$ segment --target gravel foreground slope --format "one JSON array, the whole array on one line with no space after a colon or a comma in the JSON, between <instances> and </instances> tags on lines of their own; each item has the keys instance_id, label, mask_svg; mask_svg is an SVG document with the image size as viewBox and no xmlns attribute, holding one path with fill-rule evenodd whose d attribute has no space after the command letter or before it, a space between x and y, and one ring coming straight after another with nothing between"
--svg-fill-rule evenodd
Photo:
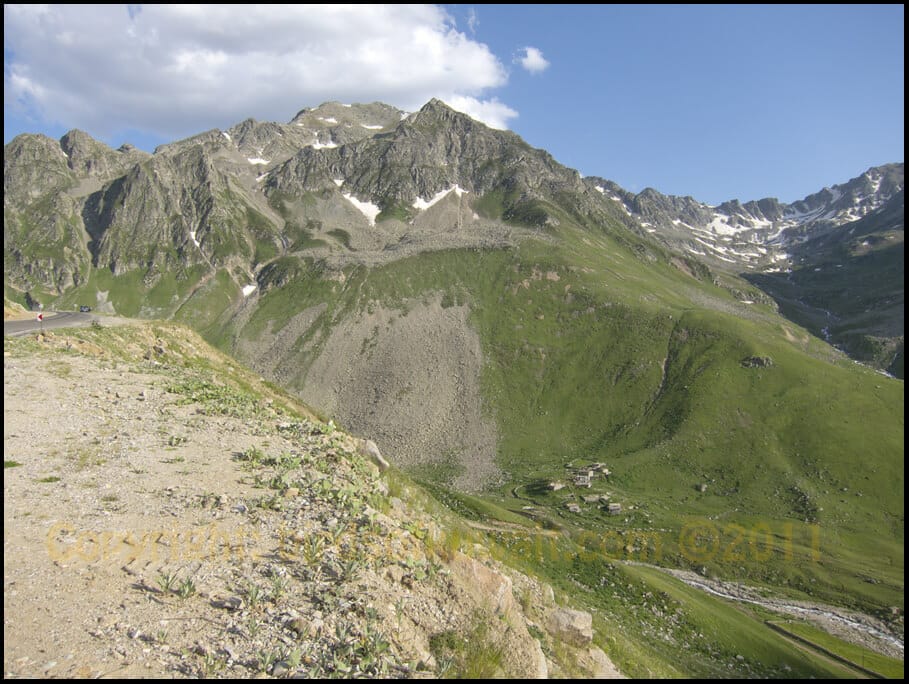
<instances>
[{"instance_id":1,"label":"gravel foreground slope","mask_svg":"<svg viewBox=\"0 0 909 684\"><path fill-rule=\"evenodd\" d=\"M550 588L493 560L486 549L452 526L446 513L392 469L382 471L368 457L367 443L326 425L181 327L151 325L70 331L4 342L4 672L7 677L252 677L620 676L604 653L593 645L587 614L557 606Z\"/></svg>"}]
</instances>

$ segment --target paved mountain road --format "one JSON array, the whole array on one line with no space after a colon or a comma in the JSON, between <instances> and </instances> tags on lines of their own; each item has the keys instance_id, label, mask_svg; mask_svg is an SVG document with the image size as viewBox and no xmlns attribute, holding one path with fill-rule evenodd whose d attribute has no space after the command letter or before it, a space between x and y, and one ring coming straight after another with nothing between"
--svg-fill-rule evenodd
<instances>
[{"instance_id":1,"label":"paved mountain road","mask_svg":"<svg viewBox=\"0 0 909 684\"><path fill-rule=\"evenodd\" d=\"M86 327L96 321L105 325L112 325L128 323L130 319L86 313L70 312L45 312L43 321L37 321L37 313L26 319L4 320L4 336L18 336L56 328L73 327Z\"/></svg>"}]
</instances>

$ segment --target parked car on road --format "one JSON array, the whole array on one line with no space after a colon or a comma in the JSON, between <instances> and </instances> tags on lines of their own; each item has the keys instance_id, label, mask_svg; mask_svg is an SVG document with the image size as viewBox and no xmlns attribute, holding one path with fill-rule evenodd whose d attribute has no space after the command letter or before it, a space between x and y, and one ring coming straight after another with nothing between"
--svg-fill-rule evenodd
<instances>
[{"instance_id":1,"label":"parked car on road","mask_svg":"<svg viewBox=\"0 0 909 684\"><path fill-rule=\"evenodd\" d=\"M81 305L79 308L80 312L89 312L92 310L90 306L85 305Z\"/></svg>"}]
</instances>

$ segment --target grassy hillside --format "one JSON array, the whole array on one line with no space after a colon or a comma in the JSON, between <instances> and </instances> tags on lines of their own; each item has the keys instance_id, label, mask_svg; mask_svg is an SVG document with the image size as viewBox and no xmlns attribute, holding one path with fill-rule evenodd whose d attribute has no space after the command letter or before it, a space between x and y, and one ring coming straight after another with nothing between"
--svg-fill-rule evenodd
<instances>
[{"instance_id":1,"label":"grassy hillside","mask_svg":"<svg viewBox=\"0 0 909 684\"><path fill-rule=\"evenodd\" d=\"M593 535L640 530L659 530L661 562L782 588L788 592L876 610L903 605L903 384L848 361L821 341L762 306L739 303L727 291L696 279L649 245L604 232L564 228L556 235L512 249L426 253L379 267L348 266L341 276L317 263L287 259L279 286L267 291L241 325L208 328L209 338L230 349L238 338L266 347L301 310L323 306L314 323L284 352L281 369L294 369L288 384L299 391L308 368L325 349L329 332L341 321L380 305L405 313L417 303L441 296L442 307L467 305L483 348L482 394L486 411L498 428L497 462L507 475L504 483L484 493L488 500L519 515ZM544 483L567 477L566 463L605 462L613 473L589 490L546 492ZM438 483L452 482L459 470L441 453L430 456L441 466L413 471ZM611 517L579 496L608 492L624 509ZM583 506L581 515L565 510L569 499Z\"/></svg>"}]
</instances>

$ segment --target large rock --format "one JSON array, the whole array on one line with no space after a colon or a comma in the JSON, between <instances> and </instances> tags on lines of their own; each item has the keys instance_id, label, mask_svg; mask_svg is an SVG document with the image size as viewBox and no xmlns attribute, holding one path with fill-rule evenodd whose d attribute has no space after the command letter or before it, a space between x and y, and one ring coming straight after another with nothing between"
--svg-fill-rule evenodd
<instances>
[{"instance_id":1,"label":"large rock","mask_svg":"<svg viewBox=\"0 0 909 684\"><path fill-rule=\"evenodd\" d=\"M458 553L452 561L450 567L453 575L467 582L477 603L492 610L501 615L517 615L516 605L512 590L512 581L510 577L500 573L477 560L463 554Z\"/></svg>"},{"instance_id":2,"label":"large rock","mask_svg":"<svg viewBox=\"0 0 909 684\"><path fill-rule=\"evenodd\" d=\"M591 614L583 611L568 609L557 609L551 613L546 625L547 631L554 636L575 646L586 646L592 641L593 635Z\"/></svg>"}]
</instances>

